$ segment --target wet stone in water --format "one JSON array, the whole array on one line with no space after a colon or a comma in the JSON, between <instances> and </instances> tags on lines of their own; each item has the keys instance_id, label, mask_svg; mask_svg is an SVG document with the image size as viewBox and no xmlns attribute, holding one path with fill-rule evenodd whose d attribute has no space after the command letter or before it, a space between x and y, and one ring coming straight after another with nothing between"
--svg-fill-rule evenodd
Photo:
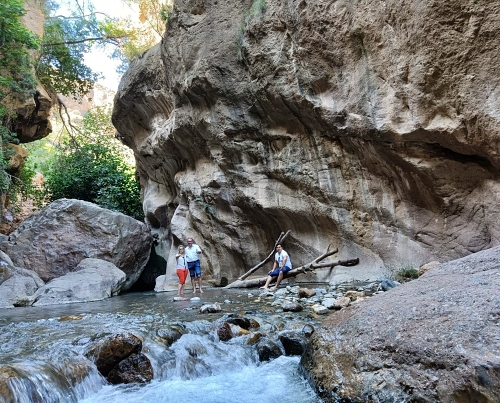
<instances>
[{"instance_id":1,"label":"wet stone in water","mask_svg":"<svg viewBox=\"0 0 500 403\"><path fill-rule=\"evenodd\" d=\"M154 376L153 369L150 360L144 354L140 353L141 354L132 354L131 356L117 364L109 374L107 378L108 381L113 384L144 383L150 382Z\"/></svg>"},{"instance_id":2,"label":"wet stone in water","mask_svg":"<svg viewBox=\"0 0 500 403\"><path fill-rule=\"evenodd\" d=\"M183 335L187 333L185 326L177 324L178 325L172 325L162 329L158 329L157 334L159 340L164 344L169 347Z\"/></svg>"},{"instance_id":3,"label":"wet stone in water","mask_svg":"<svg viewBox=\"0 0 500 403\"><path fill-rule=\"evenodd\" d=\"M299 312L303 310L303 308L301 304L297 302L287 301L285 301L282 305L282 307L283 311L288 312Z\"/></svg>"},{"instance_id":4,"label":"wet stone in water","mask_svg":"<svg viewBox=\"0 0 500 403\"><path fill-rule=\"evenodd\" d=\"M125 359L134 353L139 353L142 349L142 341L136 336L132 334L117 334L102 340L100 340L89 349L85 354L86 357L95 361L96 367L103 376L107 376L112 369L121 361Z\"/></svg>"},{"instance_id":5,"label":"wet stone in water","mask_svg":"<svg viewBox=\"0 0 500 403\"><path fill-rule=\"evenodd\" d=\"M223 322L218 326L217 333L218 336L221 341L227 341L233 338L233 336L230 324L226 322Z\"/></svg>"},{"instance_id":6,"label":"wet stone in water","mask_svg":"<svg viewBox=\"0 0 500 403\"><path fill-rule=\"evenodd\" d=\"M261 338L256 346L258 355L260 361L268 361L272 359L277 358L283 354L278 344L271 340L267 338Z\"/></svg>"},{"instance_id":7,"label":"wet stone in water","mask_svg":"<svg viewBox=\"0 0 500 403\"><path fill-rule=\"evenodd\" d=\"M297 331L285 331L279 334L279 339L284 347L285 353L287 356L293 355L301 355L304 351L306 343L306 340L301 332Z\"/></svg>"}]
</instances>

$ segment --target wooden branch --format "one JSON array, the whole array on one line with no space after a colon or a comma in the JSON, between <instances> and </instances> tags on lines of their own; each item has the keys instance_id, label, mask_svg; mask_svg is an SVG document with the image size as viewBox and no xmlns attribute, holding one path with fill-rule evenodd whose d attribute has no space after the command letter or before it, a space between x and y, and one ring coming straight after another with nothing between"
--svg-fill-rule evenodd
<instances>
[{"instance_id":1,"label":"wooden branch","mask_svg":"<svg viewBox=\"0 0 500 403\"><path fill-rule=\"evenodd\" d=\"M314 259L312 263L317 263L329 256L330 256L338 252L338 249L332 250L334 251L329 251L330 245L329 246L327 249L327 252L326 252L322 255L315 259Z\"/></svg>"},{"instance_id":2,"label":"wooden branch","mask_svg":"<svg viewBox=\"0 0 500 403\"><path fill-rule=\"evenodd\" d=\"M121 35L117 36L102 36L98 37L86 38L79 40L68 41L49 43L42 43L41 46L44 47L54 46L69 45L83 43L91 41L109 41L115 45L119 44L119 39L127 38L130 35Z\"/></svg>"},{"instance_id":3,"label":"wooden branch","mask_svg":"<svg viewBox=\"0 0 500 403\"><path fill-rule=\"evenodd\" d=\"M336 262L316 263L325 257L337 252L339 251L337 250L334 251L325 253L325 254L317 258L310 263L292 270L284 274L283 278L289 278L294 277L300 274L306 273L308 271L313 271L318 268L332 268L336 266L344 266L348 267L357 265L359 262L359 258L347 260L339 260ZM223 288L250 288L259 287L265 284L267 279L267 276L259 278L247 280L237 280Z\"/></svg>"},{"instance_id":4,"label":"wooden branch","mask_svg":"<svg viewBox=\"0 0 500 403\"><path fill-rule=\"evenodd\" d=\"M251 274L257 270L272 259L274 254L276 251L276 247L277 245L282 243L285 238L290 234L291 230L289 230L285 233L281 231L280 235L275 243L273 250L270 253L263 261L259 263L244 274L237 279L237 281L240 280L240 281L245 279L246 278Z\"/></svg>"}]
</instances>

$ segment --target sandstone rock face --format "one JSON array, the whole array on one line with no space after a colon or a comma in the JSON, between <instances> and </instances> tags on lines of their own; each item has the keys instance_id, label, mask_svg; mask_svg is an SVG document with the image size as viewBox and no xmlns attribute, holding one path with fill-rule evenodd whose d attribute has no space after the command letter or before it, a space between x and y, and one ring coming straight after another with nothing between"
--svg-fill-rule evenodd
<instances>
[{"instance_id":1,"label":"sandstone rock face","mask_svg":"<svg viewBox=\"0 0 500 403\"><path fill-rule=\"evenodd\" d=\"M285 245L295 265L311 261L331 245L340 249L340 258L360 257L361 263L355 267L318 270L304 279L336 282L353 279L376 279L386 268L397 268L409 263L416 267L433 260L449 261L499 244L500 156L498 152L500 104L500 2L459 0L451 2L417 0L410 2L390 0L384 2L339 0L327 5L319 0L294 0L229 2L178 0L163 42L132 64L120 85L112 119L123 142L134 149L144 194L144 206L148 222L164 244L168 278L175 282L174 250L191 235L204 251L202 265L205 275L234 278L263 258L282 230L293 230Z\"/></svg>"},{"instance_id":2,"label":"sandstone rock face","mask_svg":"<svg viewBox=\"0 0 500 403\"><path fill-rule=\"evenodd\" d=\"M500 402L500 246L470 256L443 264L414 280L331 315L313 335L301 362L325 402L350 401L405 402Z\"/></svg>"},{"instance_id":3,"label":"sandstone rock face","mask_svg":"<svg viewBox=\"0 0 500 403\"><path fill-rule=\"evenodd\" d=\"M76 270L78 264L85 258L101 259L112 263L128 276L121 290L127 290L139 277L149 258L152 240L148 227L143 223L120 213L101 208L94 204L78 200L60 199L28 218L9 236L9 240L0 243L0 249L9 255L15 265L34 271L46 282Z\"/></svg>"},{"instance_id":4,"label":"sandstone rock face","mask_svg":"<svg viewBox=\"0 0 500 403\"><path fill-rule=\"evenodd\" d=\"M111 263L100 259L88 258L81 261L76 268L74 272L70 272L60 277L54 279L44 286L39 288L35 294L33 305L39 306L79 302L85 302L102 300L119 294L127 276L124 272Z\"/></svg>"}]
</instances>

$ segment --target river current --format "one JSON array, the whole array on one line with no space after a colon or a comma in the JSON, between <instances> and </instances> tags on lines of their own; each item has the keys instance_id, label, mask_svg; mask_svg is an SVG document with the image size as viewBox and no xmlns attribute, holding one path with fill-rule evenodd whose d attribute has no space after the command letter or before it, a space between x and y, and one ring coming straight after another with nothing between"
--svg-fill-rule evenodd
<instances>
[{"instance_id":1,"label":"river current","mask_svg":"<svg viewBox=\"0 0 500 403\"><path fill-rule=\"evenodd\" d=\"M227 314L238 314L257 320L261 326L259 331L271 334L275 331L307 323L317 326L319 321L307 313L283 313L259 300L257 291L239 290L206 289L200 300L173 302L173 293L132 293L97 302L40 307L6 309L0 310L0 403L62 402L77 403L125 403L143 402L166 403L175 402L192 403L266 403L281 402L314 403L320 401L313 390L300 374L298 356L284 356L261 363L254 348L248 344L248 336L235 337L227 342L220 341L217 336L217 321ZM143 339L143 351L151 361L154 371L154 380L147 384L109 385L84 354L85 348L96 339L115 333L133 333ZM163 344L159 335L164 328L176 324L184 325L188 332L169 347ZM216 302L221 304L223 312L215 314L199 314L201 304Z\"/></svg>"}]
</instances>

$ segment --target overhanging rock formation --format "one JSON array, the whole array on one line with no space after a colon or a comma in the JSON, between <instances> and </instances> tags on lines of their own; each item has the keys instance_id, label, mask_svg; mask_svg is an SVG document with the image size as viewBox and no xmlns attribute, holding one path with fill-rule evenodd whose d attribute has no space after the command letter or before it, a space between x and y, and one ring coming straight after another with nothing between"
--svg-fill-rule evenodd
<instances>
[{"instance_id":1,"label":"overhanging rock formation","mask_svg":"<svg viewBox=\"0 0 500 403\"><path fill-rule=\"evenodd\" d=\"M343 1L248 1L176 1L163 42L134 62L122 81L116 98L113 121L123 142L135 150L148 223L160 237L168 263L167 276L175 276L172 249L191 235L204 251L205 274L235 278L261 259L282 229L293 230L285 246L296 265L308 262L329 246L340 248L339 259L359 256L360 265L332 272L318 271L315 280L371 279L387 269L461 257L498 244L500 192L498 143L500 138L500 3L481 1Z\"/></svg>"}]
</instances>

